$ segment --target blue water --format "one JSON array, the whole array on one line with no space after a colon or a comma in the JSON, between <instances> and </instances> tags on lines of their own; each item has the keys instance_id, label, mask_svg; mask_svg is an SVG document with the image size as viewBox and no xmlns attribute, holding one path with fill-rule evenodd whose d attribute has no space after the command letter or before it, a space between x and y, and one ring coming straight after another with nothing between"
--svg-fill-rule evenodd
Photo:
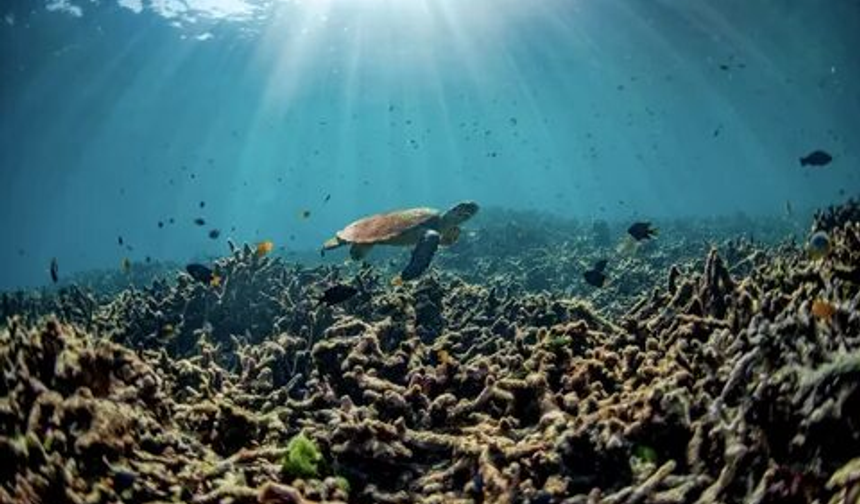
<instances>
[{"instance_id":1,"label":"blue water","mask_svg":"<svg viewBox=\"0 0 860 504\"><path fill-rule=\"evenodd\" d=\"M365 214L403 206L445 206L471 198L484 205L541 210L578 218L632 219L733 214L780 214L789 200L794 208L810 208L838 201L860 189L857 151L860 116L860 3L853 1L662 0L309 0L292 2L237 0L99 0L16 1L0 4L0 288L45 284L50 258L57 257L63 272L118 266L121 258L181 261L226 252L225 237L251 242L268 238L286 250L314 249L342 225ZM802 168L797 159L818 148L835 156L826 168ZM217 241L206 237L212 227L223 232ZM208 222L202 228L191 222L199 216Z\"/></svg>"}]
</instances>

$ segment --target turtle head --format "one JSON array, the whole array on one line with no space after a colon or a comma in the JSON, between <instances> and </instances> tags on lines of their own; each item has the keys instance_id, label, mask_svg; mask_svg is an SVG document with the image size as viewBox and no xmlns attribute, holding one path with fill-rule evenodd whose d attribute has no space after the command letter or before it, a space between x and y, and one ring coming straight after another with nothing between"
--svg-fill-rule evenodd
<instances>
[{"instance_id":1,"label":"turtle head","mask_svg":"<svg viewBox=\"0 0 860 504\"><path fill-rule=\"evenodd\" d=\"M478 212L479 208L477 203L469 201L459 203L444 213L443 217L444 227L450 227L457 226L474 216Z\"/></svg>"}]
</instances>

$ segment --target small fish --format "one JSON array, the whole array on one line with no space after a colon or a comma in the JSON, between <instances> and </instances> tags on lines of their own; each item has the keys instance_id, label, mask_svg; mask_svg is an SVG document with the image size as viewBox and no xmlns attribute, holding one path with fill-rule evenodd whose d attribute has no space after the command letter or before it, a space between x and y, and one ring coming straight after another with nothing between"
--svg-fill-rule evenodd
<instances>
[{"instance_id":1,"label":"small fish","mask_svg":"<svg viewBox=\"0 0 860 504\"><path fill-rule=\"evenodd\" d=\"M123 246L124 244L124 240L122 236L118 236L118 245Z\"/></svg>"},{"instance_id":2,"label":"small fish","mask_svg":"<svg viewBox=\"0 0 860 504\"><path fill-rule=\"evenodd\" d=\"M274 243L269 240L264 240L266 241L259 242L256 247L256 253L257 257L262 257L266 255L271 252L274 248Z\"/></svg>"},{"instance_id":3,"label":"small fish","mask_svg":"<svg viewBox=\"0 0 860 504\"><path fill-rule=\"evenodd\" d=\"M199 208L204 208L206 204L205 201L200 201L199 204Z\"/></svg>"},{"instance_id":4,"label":"small fish","mask_svg":"<svg viewBox=\"0 0 860 504\"><path fill-rule=\"evenodd\" d=\"M832 245L831 240L827 232L823 231L818 231L813 234L810 237L807 244L807 251L810 257L814 260L822 259L828 255L832 249Z\"/></svg>"},{"instance_id":5,"label":"small fish","mask_svg":"<svg viewBox=\"0 0 860 504\"><path fill-rule=\"evenodd\" d=\"M785 212L787 216L788 217L792 217L793 213L793 207L790 200L786 200L785 203Z\"/></svg>"},{"instance_id":6,"label":"small fish","mask_svg":"<svg viewBox=\"0 0 860 504\"><path fill-rule=\"evenodd\" d=\"M448 351L444 349L440 349L436 351L437 362L441 365L450 365L453 361L452 357Z\"/></svg>"},{"instance_id":7,"label":"small fish","mask_svg":"<svg viewBox=\"0 0 860 504\"><path fill-rule=\"evenodd\" d=\"M122 272L126 274L130 273L131 267L131 262L128 257L124 257L121 261L120 267Z\"/></svg>"},{"instance_id":8,"label":"small fish","mask_svg":"<svg viewBox=\"0 0 860 504\"><path fill-rule=\"evenodd\" d=\"M659 230L652 227L650 222L637 222L628 227L628 232L637 242L645 239L650 239L658 234Z\"/></svg>"},{"instance_id":9,"label":"small fish","mask_svg":"<svg viewBox=\"0 0 860 504\"><path fill-rule=\"evenodd\" d=\"M220 230L216 229L211 229L208 234L208 237L213 240L218 238L221 234Z\"/></svg>"},{"instance_id":10,"label":"small fish","mask_svg":"<svg viewBox=\"0 0 860 504\"><path fill-rule=\"evenodd\" d=\"M347 284L335 284L325 290L321 296L317 299L318 303L324 303L330 306L346 301L358 294L358 289Z\"/></svg>"},{"instance_id":11,"label":"small fish","mask_svg":"<svg viewBox=\"0 0 860 504\"><path fill-rule=\"evenodd\" d=\"M401 286L405 283L403 279L399 274L391 279L390 284L392 286Z\"/></svg>"},{"instance_id":12,"label":"small fish","mask_svg":"<svg viewBox=\"0 0 860 504\"><path fill-rule=\"evenodd\" d=\"M195 280L202 283L214 286L220 285L221 281L221 277L214 272L213 270L206 266L198 263L194 263L186 265L186 272Z\"/></svg>"},{"instance_id":13,"label":"small fish","mask_svg":"<svg viewBox=\"0 0 860 504\"><path fill-rule=\"evenodd\" d=\"M206 221L202 218L199 217L193 220L194 223L199 226L204 226L206 223Z\"/></svg>"},{"instance_id":14,"label":"small fish","mask_svg":"<svg viewBox=\"0 0 860 504\"><path fill-rule=\"evenodd\" d=\"M175 334L176 330L173 324L165 323L159 330L158 335L159 339L164 340L168 340L172 338Z\"/></svg>"},{"instance_id":15,"label":"small fish","mask_svg":"<svg viewBox=\"0 0 860 504\"><path fill-rule=\"evenodd\" d=\"M59 273L58 267L58 263L56 258L52 258L50 265L50 275L52 280L55 284L58 282L59 278L58 271Z\"/></svg>"},{"instance_id":16,"label":"small fish","mask_svg":"<svg viewBox=\"0 0 860 504\"><path fill-rule=\"evenodd\" d=\"M164 222L162 221L158 221L157 226L158 224L158 228L163 228L164 226Z\"/></svg>"},{"instance_id":17,"label":"small fish","mask_svg":"<svg viewBox=\"0 0 860 504\"><path fill-rule=\"evenodd\" d=\"M303 210L302 210L300 214L300 217L304 219L308 219L311 215L311 211L307 209Z\"/></svg>"},{"instance_id":18,"label":"small fish","mask_svg":"<svg viewBox=\"0 0 860 504\"><path fill-rule=\"evenodd\" d=\"M830 320L836 312L835 306L831 303L820 298L818 298L813 301L811 309L812 314L819 320Z\"/></svg>"},{"instance_id":19,"label":"small fish","mask_svg":"<svg viewBox=\"0 0 860 504\"><path fill-rule=\"evenodd\" d=\"M329 201L331 198L331 194L326 194L325 198L324 199L324 203Z\"/></svg>"},{"instance_id":20,"label":"small fish","mask_svg":"<svg viewBox=\"0 0 860 504\"><path fill-rule=\"evenodd\" d=\"M600 288L604 286L607 277L604 272L607 265L607 259L601 259L596 262L593 268L583 273L583 276L585 280L589 285Z\"/></svg>"},{"instance_id":21,"label":"small fish","mask_svg":"<svg viewBox=\"0 0 860 504\"><path fill-rule=\"evenodd\" d=\"M822 150L816 150L799 159L801 166L814 166L819 167L827 165L833 160L832 156L828 153Z\"/></svg>"}]
</instances>

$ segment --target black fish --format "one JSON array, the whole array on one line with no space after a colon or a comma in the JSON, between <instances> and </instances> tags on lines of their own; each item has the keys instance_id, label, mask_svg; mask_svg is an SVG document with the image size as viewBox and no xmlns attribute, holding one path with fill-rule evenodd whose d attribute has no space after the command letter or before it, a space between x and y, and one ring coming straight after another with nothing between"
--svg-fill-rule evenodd
<instances>
[{"instance_id":1,"label":"black fish","mask_svg":"<svg viewBox=\"0 0 860 504\"><path fill-rule=\"evenodd\" d=\"M800 158L800 162L801 166L824 166L828 164L833 160L832 156L828 153L824 151L820 150L816 150L811 153L805 156Z\"/></svg>"},{"instance_id":2,"label":"black fish","mask_svg":"<svg viewBox=\"0 0 860 504\"><path fill-rule=\"evenodd\" d=\"M606 276L604 272L607 265L607 260L603 259L596 262L593 268L583 273L583 277L588 284L598 288L603 287L606 279Z\"/></svg>"},{"instance_id":3,"label":"black fish","mask_svg":"<svg viewBox=\"0 0 860 504\"><path fill-rule=\"evenodd\" d=\"M427 231L415 247L412 252L409 264L405 267L400 276L402 280L407 281L417 278L428 268L433 257L440 244L441 238L441 234L435 231Z\"/></svg>"},{"instance_id":4,"label":"black fish","mask_svg":"<svg viewBox=\"0 0 860 504\"><path fill-rule=\"evenodd\" d=\"M328 202L331 198L331 194L327 194L324 199L324 202Z\"/></svg>"},{"instance_id":5,"label":"black fish","mask_svg":"<svg viewBox=\"0 0 860 504\"><path fill-rule=\"evenodd\" d=\"M658 234L658 230L652 227L650 222L637 222L628 227L628 232L636 241L640 241L644 239L650 239Z\"/></svg>"},{"instance_id":6,"label":"black fish","mask_svg":"<svg viewBox=\"0 0 860 504\"><path fill-rule=\"evenodd\" d=\"M200 226L204 226L206 222L205 221L203 218L197 218L193 221L196 225Z\"/></svg>"},{"instance_id":7,"label":"black fish","mask_svg":"<svg viewBox=\"0 0 860 504\"><path fill-rule=\"evenodd\" d=\"M358 289L347 284L335 284L324 291L322 295L318 299L318 303L324 303L330 306L349 300L356 295L359 291Z\"/></svg>"},{"instance_id":8,"label":"black fish","mask_svg":"<svg viewBox=\"0 0 860 504\"><path fill-rule=\"evenodd\" d=\"M200 283L210 284L215 275L212 269L204 265L196 263L186 265L186 270L189 275Z\"/></svg>"},{"instance_id":9,"label":"black fish","mask_svg":"<svg viewBox=\"0 0 860 504\"><path fill-rule=\"evenodd\" d=\"M164 226L164 225L163 221L158 221L158 228L163 228Z\"/></svg>"},{"instance_id":10,"label":"black fish","mask_svg":"<svg viewBox=\"0 0 860 504\"><path fill-rule=\"evenodd\" d=\"M122 246L123 244L124 246L124 241L122 236L118 236L118 245Z\"/></svg>"},{"instance_id":11,"label":"black fish","mask_svg":"<svg viewBox=\"0 0 860 504\"><path fill-rule=\"evenodd\" d=\"M208 235L210 239L217 239L220 235L220 230L216 229L213 229L209 231Z\"/></svg>"},{"instance_id":12,"label":"black fish","mask_svg":"<svg viewBox=\"0 0 860 504\"><path fill-rule=\"evenodd\" d=\"M204 208L206 203L204 202L206 201L200 201L199 206L199 208Z\"/></svg>"},{"instance_id":13,"label":"black fish","mask_svg":"<svg viewBox=\"0 0 860 504\"><path fill-rule=\"evenodd\" d=\"M50 265L50 275L53 282L53 283L57 283L59 279L58 272L58 263L56 258L52 258Z\"/></svg>"}]
</instances>

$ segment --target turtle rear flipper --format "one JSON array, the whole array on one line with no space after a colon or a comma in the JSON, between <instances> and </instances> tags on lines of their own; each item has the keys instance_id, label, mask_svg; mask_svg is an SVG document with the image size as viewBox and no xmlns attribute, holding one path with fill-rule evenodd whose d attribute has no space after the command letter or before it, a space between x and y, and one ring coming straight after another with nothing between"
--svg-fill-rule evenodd
<instances>
[{"instance_id":1,"label":"turtle rear flipper","mask_svg":"<svg viewBox=\"0 0 860 504\"><path fill-rule=\"evenodd\" d=\"M412 251L410 262L401 273L401 279L408 281L419 277L429 266L435 253L439 246L441 239L441 234L433 230L427 230Z\"/></svg>"},{"instance_id":2,"label":"turtle rear flipper","mask_svg":"<svg viewBox=\"0 0 860 504\"><path fill-rule=\"evenodd\" d=\"M366 257L367 255L373 247L373 244L353 244L350 248L350 256L353 261L359 261Z\"/></svg>"}]
</instances>

